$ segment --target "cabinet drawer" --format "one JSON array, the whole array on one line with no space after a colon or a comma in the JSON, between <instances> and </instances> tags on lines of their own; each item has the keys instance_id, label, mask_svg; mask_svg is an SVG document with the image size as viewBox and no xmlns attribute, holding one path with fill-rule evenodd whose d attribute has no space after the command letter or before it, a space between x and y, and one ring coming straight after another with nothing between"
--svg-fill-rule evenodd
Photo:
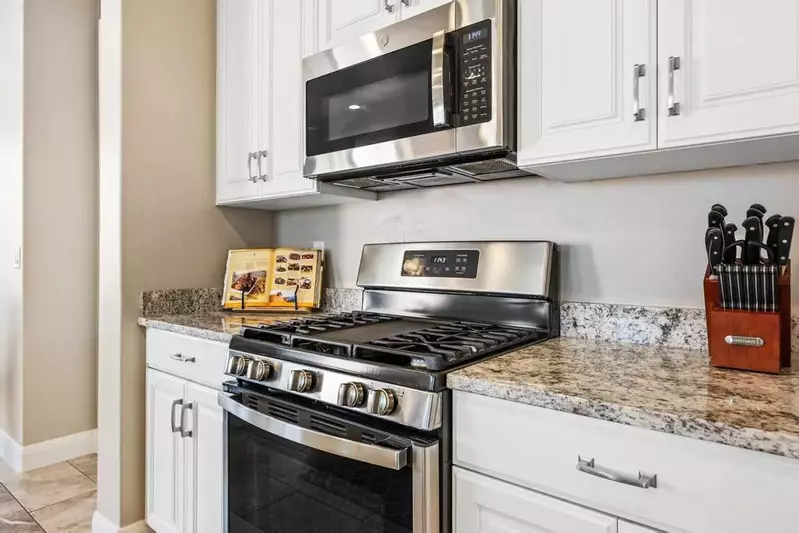
<instances>
[{"instance_id":1,"label":"cabinet drawer","mask_svg":"<svg viewBox=\"0 0 799 533\"><path fill-rule=\"evenodd\" d=\"M220 389L223 382L229 379L224 374L224 366L228 351L228 344L205 340L154 329L148 329L146 340L146 357L148 366L188 380L215 388Z\"/></svg>"},{"instance_id":2,"label":"cabinet drawer","mask_svg":"<svg viewBox=\"0 0 799 533\"><path fill-rule=\"evenodd\" d=\"M454 464L461 466L618 516L668 531L742 533L756 531L793 532L796 527L794 500L799 491L799 461L787 458L623 425L456 391L454 395ZM657 476L655 488L645 489L594 476L577 470L578 456L594 462L594 468L601 473L608 469L636 481L640 472Z\"/></svg>"}]
</instances>

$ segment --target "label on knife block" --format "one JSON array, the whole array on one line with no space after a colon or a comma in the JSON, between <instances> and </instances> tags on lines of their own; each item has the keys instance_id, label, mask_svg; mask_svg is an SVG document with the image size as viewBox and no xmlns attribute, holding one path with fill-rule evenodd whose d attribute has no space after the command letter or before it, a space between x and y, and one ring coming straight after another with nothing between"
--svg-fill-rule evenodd
<instances>
[{"instance_id":1,"label":"label on knife block","mask_svg":"<svg viewBox=\"0 0 799 533\"><path fill-rule=\"evenodd\" d=\"M281 249L257 249L233 250L229 251L224 284L223 305L224 309L247 310L286 309L300 308L305 309L319 308L321 299L322 251L316 250L279 248Z\"/></svg>"}]
</instances>

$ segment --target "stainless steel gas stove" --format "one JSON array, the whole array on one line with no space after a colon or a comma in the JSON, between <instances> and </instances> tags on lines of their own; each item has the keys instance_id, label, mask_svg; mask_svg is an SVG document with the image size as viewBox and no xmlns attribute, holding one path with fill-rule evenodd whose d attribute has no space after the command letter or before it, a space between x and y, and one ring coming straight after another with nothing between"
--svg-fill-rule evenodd
<instances>
[{"instance_id":1,"label":"stainless steel gas stove","mask_svg":"<svg viewBox=\"0 0 799 533\"><path fill-rule=\"evenodd\" d=\"M231 341L226 373L234 379L220 396L220 404L226 411L228 463L228 530L298 533L304 531L449 533L450 529L450 395L445 387L447 372L558 335L557 247L552 243L509 241L382 244L364 247L357 284L364 288L362 311L316 315L275 324L246 328Z\"/></svg>"}]
</instances>

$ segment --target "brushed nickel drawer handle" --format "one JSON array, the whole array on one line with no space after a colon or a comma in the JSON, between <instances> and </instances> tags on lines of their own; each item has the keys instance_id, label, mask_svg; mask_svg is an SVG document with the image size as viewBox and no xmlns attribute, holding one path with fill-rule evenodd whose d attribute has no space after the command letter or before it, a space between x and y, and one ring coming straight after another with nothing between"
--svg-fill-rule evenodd
<instances>
[{"instance_id":1,"label":"brushed nickel drawer handle","mask_svg":"<svg viewBox=\"0 0 799 533\"><path fill-rule=\"evenodd\" d=\"M588 459L584 459L578 455L577 469L581 472L604 479L644 489L657 488L657 474L649 475L639 471L637 479L618 472L609 469L598 467L595 463L594 458Z\"/></svg>"},{"instance_id":2,"label":"brushed nickel drawer handle","mask_svg":"<svg viewBox=\"0 0 799 533\"><path fill-rule=\"evenodd\" d=\"M734 346L753 347L762 347L766 344L763 339L758 337L753 337L739 336L729 335L724 338L726 344Z\"/></svg>"},{"instance_id":3,"label":"brushed nickel drawer handle","mask_svg":"<svg viewBox=\"0 0 799 533\"><path fill-rule=\"evenodd\" d=\"M176 361L187 363L191 363L195 362L195 357L191 356L186 357L179 353L174 354L170 355L170 358Z\"/></svg>"}]
</instances>

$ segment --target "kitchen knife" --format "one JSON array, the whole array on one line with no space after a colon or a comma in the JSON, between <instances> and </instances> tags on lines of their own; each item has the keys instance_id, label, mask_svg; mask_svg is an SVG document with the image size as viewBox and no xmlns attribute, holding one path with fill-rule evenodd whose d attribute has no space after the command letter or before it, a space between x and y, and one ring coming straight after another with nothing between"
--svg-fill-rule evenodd
<instances>
[{"instance_id":1,"label":"kitchen knife","mask_svg":"<svg viewBox=\"0 0 799 533\"><path fill-rule=\"evenodd\" d=\"M767 213L766 207L761 204L755 203L750 206L750 209L756 209L763 213L763 214Z\"/></svg>"},{"instance_id":2,"label":"kitchen knife","mask_svg":"<svg viewBox=\"0 0 799 533\"><path fill-rule=\"evenodd\" d=\"M714 228L723 229L726 225L725 218L722 214L716 211L710 211L708 214L708 228Z\"/></svg>"},{"instance_id":3,"label":"kitchen knife","mask_svg":"<svg viewBox=\"0 0 799 533\"><path fill-rule=\"evenodd\" d=\"M787 265L790 257L790 251L795 222L794 217L782 217L779 223L780 227L779 228L776 259L778 264L781 266Z\"/></svg>"},{"instance_id":4,"label":"kitchen knife","mask_svg":"<svg viewBox=\"0 0 799 533\"><path fill-rule=\"evenodd\" d=\"M743 226L745 233L745 243L744 248L742 251L742 257L744 264L759 264L759 254L751 257L749 253L750 248L749 243L762 243L761 219L757 216L751 216L743 221Z\"/></svg>"},{"instance_id":5,"label":"kitchen knife","mask_svg":"<svg viewBox=\"0 0 799 533\"><path fill-rule=\"evenodd\" d=\"M765 225L768 229L768 235L766 240L766 244L773 250L776 255L777 251L777 247L779 227L779 222L782 217L778 214L773 214L765 221Z\"/></svg>"},{"instance_id":6,"label":"kitchen knife","mask_svg":"<svg viewBox=\"0 0 799 533\"><path fill-rule=\"evenodd\" d=\"M758 219L760 228L761 240L764 233L764 224L763 222L764 212L754 207L750 207L746 213L747 218L751 218L754 217Z\"/></svg>"},{"instance_id":7,"label":"kitchen knife","mask_svg":"<svg viewBox=\"0 0 799 533\"><path fill-rule=\"evenodd\" d=\"M730 265L736 265L739 257L738 251L741 250L740 258L742 262L745 255L744 251L746 242L743 240L738 240L725 247L723 254L723 263Z\"/></svg>"},{"instance_id":8,"label":"kitchen knife","mask_svg":"<svg viewBox=\"0 0 799 533\"><path fill-rule=\"evenodd\" d=\"M716 203L718 204L714 204L711 208L712 211L716 211L723 215L725 217L729 215L728 211L724 205Z\"/></svg>"},{"instance_id":9,"label":"kitchen knife","mask_svg":"<svg viewBox=\"0 0 799 533\"><path fill-rule=\"evenodd\" d=\"M728 223L724 228L724 250L731 244L735 242L736 238L736 232L738 231L738 227L732 223Z\"/></svg>"},{"instance_id":10,"label":"kitchen knife","mask_svg":"<svg viewBox=\"0 0 799 533\"><path fill-rule=\"evenodd\" d=\"M722 263L723 245L724 241L722 229L717 228L707 228L705 239L705 244L708 256L708 261L711 273L711 275L715 275L717 266Z\"/></svg>"}]
</instances>

